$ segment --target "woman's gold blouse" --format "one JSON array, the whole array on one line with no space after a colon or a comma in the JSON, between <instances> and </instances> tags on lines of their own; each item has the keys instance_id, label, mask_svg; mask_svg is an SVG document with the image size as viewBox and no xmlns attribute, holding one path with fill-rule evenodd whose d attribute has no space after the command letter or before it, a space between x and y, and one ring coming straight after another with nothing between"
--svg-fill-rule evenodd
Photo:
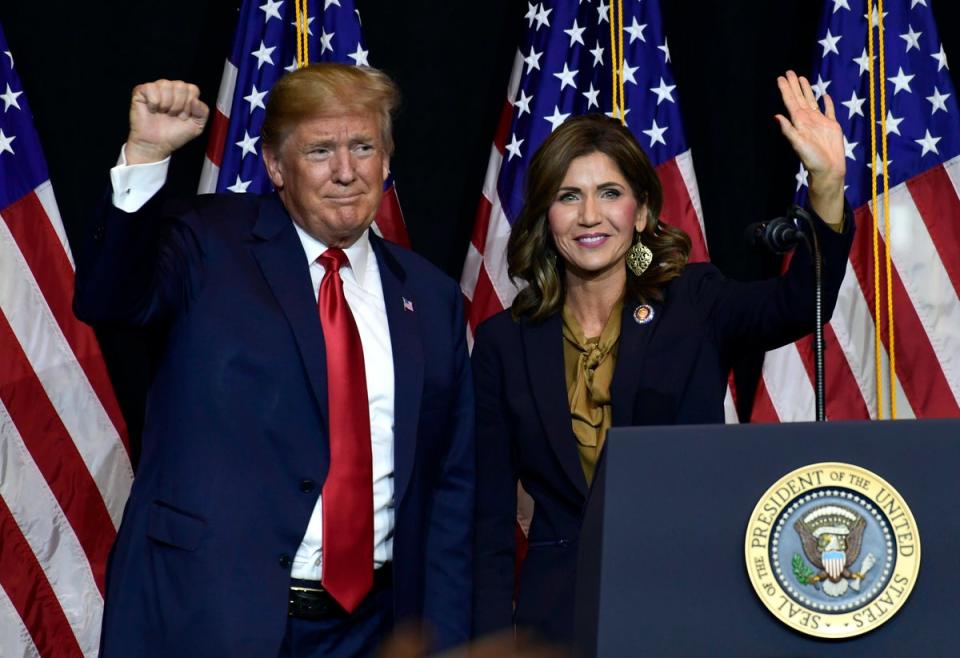
<instances>
[{"instance_id":1,"label":"woman's gold blouse","mask_svg":"<svg viewBox=\"0 0 960 658\"><path fill-rule=\"evenodd\" d=\"M563 309L564 367L573 430L577 440L580 460L588 484L592 482L597 460L601 450L606 433L612 423L612 411L610 391L620 334L622 301L615 305L599 337L587 338L573 314L565 305Z\"/></svg>"}]
</instances>

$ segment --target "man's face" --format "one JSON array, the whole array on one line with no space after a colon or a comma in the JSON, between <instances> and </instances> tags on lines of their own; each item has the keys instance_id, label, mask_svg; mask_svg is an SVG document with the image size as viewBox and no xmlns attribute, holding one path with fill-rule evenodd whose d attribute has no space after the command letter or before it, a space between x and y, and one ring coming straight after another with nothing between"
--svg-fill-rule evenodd
<instances>
[{"instance_id":1,"label":"man's face","mask_svg":"<svg viewBox=\"0 0 960 658\"><path fill-rule=\"evenodd\" d=\"M265 146L264 157L268 173L284 205L296 223L308 233L329 246L347 247L354 243L372 222L381 200L383 184L389 170L389 157L384 152L378 117L370 113L323 116L300 122L276 151Z\"/></svg>"}]
</instances>

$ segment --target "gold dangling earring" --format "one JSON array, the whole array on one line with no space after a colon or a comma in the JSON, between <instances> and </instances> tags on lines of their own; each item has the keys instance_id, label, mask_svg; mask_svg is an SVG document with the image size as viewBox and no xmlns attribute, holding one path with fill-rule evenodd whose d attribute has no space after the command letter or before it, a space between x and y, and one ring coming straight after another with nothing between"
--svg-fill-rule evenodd
<instances>
[{"instance_id":1,"label":"gold dangling earring","mask_svg":"<svg viewBox=\"0 0 960 658\"><path fill-rule=\"evenodd\" d=\"M653 254L649 247L642 243L638 233L636 242L631 246L626 255L626 259L627 265L633 274L638 277L642 275L648 268L653 260Z\"/></svg>"}]
</instances>

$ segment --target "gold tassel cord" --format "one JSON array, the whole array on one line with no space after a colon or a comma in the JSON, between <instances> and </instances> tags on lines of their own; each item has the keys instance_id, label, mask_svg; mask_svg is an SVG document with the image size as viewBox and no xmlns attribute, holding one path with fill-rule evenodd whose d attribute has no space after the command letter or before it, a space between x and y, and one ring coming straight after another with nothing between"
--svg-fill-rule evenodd
<instances>
[{"instance_id":1,"label":"gold tassel cord","mask_svg":"<svg viewBox=\"0 0 960 658\"><path fill-rule=\"evenodd\" d=\"M611 0L609 7L609 17L611 60L612 108L611 115L617 118L619 109L618 92L619 88L618 81L618 77L619 65L615 25L616 21L615 6L617 0Z\"/></svg>"},{"instance_id":2,"label":"gold tassel cord","mask_svg":"<svg viewBox=\"0 0 960 658\"><path fill-rule=\"evenodd\" d=\"M881 303L879 225L878 213L880 209L876 167L882 167L882 204L884 228L885 254L884 262L887 322L889 339L889 378L888 393L891 419L896 419L896 375L894 314L892 290L892 264L890 230L888 147L886 122L887 108L886 103L883 10L883 0L877 0L876 4L871 0L869 4L867 33L868 51L871 141L871 156L874 169L871 173L871 196L873 223L874 304L875 326L875 355L877 402L877 419L883 419L885 402L882 369ZM878 154L876 131L878 123L880 127L881 142ZM879 120L877 120L876 87L879 87ZM877 37L876 48L874 41L874 15L877 19ZM879 67L873 66L879 52Z\"/></svg>"},{"instance_id":3,"label":"gold tassel cord","mask_svg":"<svg viewBox=\"0 0 960 658\"><path fill-rule=\"evenodd\" d=\"M298 68L303 68L309 64L308 23L308 17L307 0L295 0L296 25L297 37L297 60Z\"/></svg>"},{"instance_id":4,"label":"gold tassel cord","mask_svg":"<svg viewBox=\"0 0 960 658\"><path fill-rule=\"evenodd\" d=\"M878 28L879 74L878 84L880 89L881 133L882 147L883 197L884 222L886 290L889 351L889 379L890 419L897 419L895 379L896 373L894 314L892 288L892 255L888 155L888 142L886 126L886 100L885 49L884 45L885 31L883 23L883 0L878 0Z\"/></svg>"},{"instance_id":5,"label":"gold tassel cord","mask_svg":"<svg viewBox=\"0 0 960 658\"><path fill-rule=\"evenodd\" d=\"M617 78L619 89L619 114L621 122L626 126L626 121L625 116L626 112L625 101L625 85L623 77L623 68L625 63L623 25L623 0L616 0L618 11L618 23L617 27L618 43L618 70Z\"/></svg>"},{"instance_id":6,"label":"gold tassel cord","mask_svg":"<svg viewBox=\"0 0 960 658\"><path fill-rule=\"evenodd\" d=\"M625 110L623 70L624 57L623 52L623 0L611 0L609 11L611 54L612 88L612 110L611 115L625 124Z\"/></svg>"},{"instance_id":7,"label":"gold tassel cord","mask_svg":"<svg viewBox=\"0 0 960 658\"><path fill-rule=\"evenodd\" d=\"M875 48L872 24L872 17L875 10L874 1L869 0L867 33L869 88L871 155L873 167L871 171L871 201L873 224L872 241L874 284L875 346L875 368L877 411L877 418L882 419L884 415L883 407L882 348L881 336L879 248L878 204L877 175L876 168L878 163L876 129L877 124L874 62L875 56Z\"/></svg>"}]
</instances>

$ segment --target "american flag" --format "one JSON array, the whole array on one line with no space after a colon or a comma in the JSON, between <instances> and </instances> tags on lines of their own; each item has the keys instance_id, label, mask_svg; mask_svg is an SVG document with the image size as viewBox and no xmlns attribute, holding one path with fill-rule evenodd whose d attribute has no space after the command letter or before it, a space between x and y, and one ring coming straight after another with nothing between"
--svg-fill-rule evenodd
<instances>
[{"instance_id":1,"label":"american flag","mask_svg":"<svg viewBox=\"0 0 960 658\"><path fill-rule=\"evenodd\" d=\"M133 478L125 426L93 332L72 315L74 265L27 100L14 67L14 58L0 29L0 313L0 607L0 656L95 656L98 652L106 562Z\"/></svg>"},{"instance_id":2,"label":"american flag","mask_svg":"<svg viewBox=\"0 0 960 658\"><path fill-rule=\"evenodd\" d=\"M623 96L626 122L655 166L664 189L663 220L688 232L693 244L691 261L708 261L701 206L690 150L685 140L674 79L670 67L669 44L663 30L658 0L554 0L527 4L527 31L515 58L507 96L491 152L486 177L461 280L461 289L467 300L469 333L482 321L510 305L518 290L507 275L506 248L511 228L522 207L527 163L545 138L569 116L594 112L613 113L613 47L622 43ZM737 419L729 393L726 406L728 420ZM611 44L611 16L617 29Z\"/></svg>"},{"instance_id":3,"label":"american flag","mask_svg":"<svg viewBox=\"0 0 960 658\"><path fill-rule=\"evenodd\" d=\"M833 98L844 134L847 162L846 195L855 211L857 232L832 321L825 327L826 357L827 416L832 419L891 418L890 361L895 362L893 388L898 418L960 416L960 173L960 121L955 91L928 0L883 3L882 18L875 3L864 0L825 0L818 36L817 65L811 78L817 97L826 91ZM755 420L811 420L814 412L811 341L807 339L767 354L754 410ZM883 159L881 137L884 129L888 140L887 165L889 180L889 242L885 234L882 195L874 213L870 180L875 176L882 192ZM874 51L872 83L876 115L871 121L871 63L868 40L868 19L873 32ZM892 304L887 302L886 250L890 246ZM879 370L882 394L878 395L875 329L880 326ZM806 172L797 175L799 198L806 193ZM881 111L880 81L884 85L886 110ZM879 46L879 25L883 24L883 58ZM887 323L893 317L893 350ZM871 129L876 133L876 151L871 144ZM879 294L880 314L874 309ZM875 266L875 235L878 252ZM873 274L879 271L878 287Z\"/></svg>"},{"instance_id":4,"label":"american flag","mask_svg":"<svg viewBox=\"0 0 960 658\"><path fill-rule=\"evenodd\" d=\"M199 188L200 192L266 193L273 189L262 162L260 135L269 90L281 76L297 68L296 0L243 0L232 50L226 62L215 109L212 116L209 140ZM307 5L307 36L309 61L338 62L370 67L369 54L362 37L360 18L352 0L308 0ZM386 239L409 247L409 240L391 176L385 184L385 191L374 226L375 230Z\"/></svg>"}]
</instances>

